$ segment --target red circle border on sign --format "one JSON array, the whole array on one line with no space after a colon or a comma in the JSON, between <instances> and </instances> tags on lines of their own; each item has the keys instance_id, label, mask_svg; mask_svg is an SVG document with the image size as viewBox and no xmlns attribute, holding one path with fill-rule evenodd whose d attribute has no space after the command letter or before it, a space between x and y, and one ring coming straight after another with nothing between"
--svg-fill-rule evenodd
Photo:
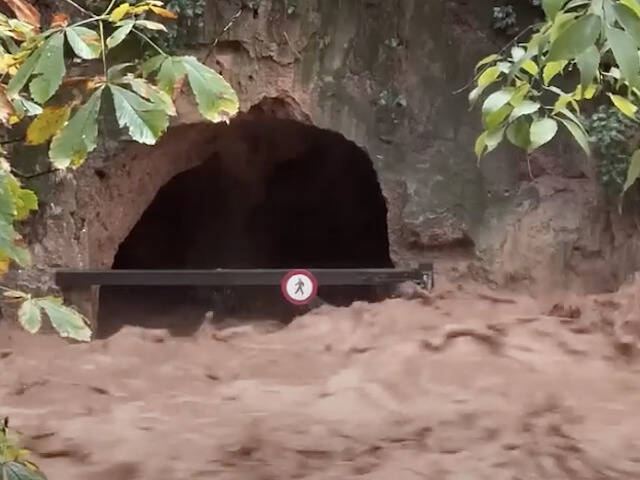
<instances>
[{"instance_id":1,"label":"red circle border on sign","mask_svg":"<svg viewBox=\"0 0 640 480\"><path fill-rule=\"evenodd\" d=\"M310 271L302 269L290 270L281 281L281 291L285 299L290 303L297 306L308 305L317 295L318 283L314 275ZM286 287L287 281L296 275L303 275L309 278L312 284L312 292L308 299L301 301L296 300L290 297L287 292Z\"/></svg>"}]
</instances>

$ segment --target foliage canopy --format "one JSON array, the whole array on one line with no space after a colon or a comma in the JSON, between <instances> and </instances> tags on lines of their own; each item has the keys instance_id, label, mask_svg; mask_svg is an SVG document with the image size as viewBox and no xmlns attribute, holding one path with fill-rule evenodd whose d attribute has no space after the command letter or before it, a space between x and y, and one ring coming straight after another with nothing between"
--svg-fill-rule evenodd
<instances>
[{"instance_id":1,"label":"foliage canopy","mask_svg":"<svg viewBox=\"0 0 640 480\"><path fill-rule=\"evenodd\" d=\"M469 94L469 101L473 106L482 98L482 121L484 130L476 140L475 151L479 160L506 140L530 153L551 141L562 127L567 130L587 154L591 153L587 126L581 117L581 107L584 103L605 98L634 124L638 123L637 113L640 102L640 0L541 0L545 21L530 28L532 34L527 42L518 42L517 38L502 51L482 59L476 66L475 87ZM640 149L631 154L622 188L622 193L628 190L640 176Z\"/></svg>"},{"instance_id":2,"label":"foliage canopy","mask_svg":"<svg viewBox=\"0 0 640 480\"><path fill-rule=\"evenodd\" d=\"M148 35L167 33L166 22L177 18L177 14L167 9L157 0L147 0L136 4L111 2L102 13L96 14L70 0L64 0L76 9L81 19L73 22L65 13L56 14L47 29L41 29L39 12L25 0L5 0L15 14L15 19L0 14L0 124L11 129L18 126L26 128L26 144L31 145L48 145L48 157L54 169L78 168L98 145L100 122L107 101L112 102L117 123L136 142L153 146L167 129L171 118L176 115L174 99L184 82L188 82L202 116L213 122L226 121L238 112L238 96L223 77L191 55L168 55ZM30 265L30 254L16 228L16 223L26 219L39 206L36 193L22 186L7 154L0 149L0 274L6 273L12 261L23 267ZM51 297L36 299L26 294L1 287L8 298L20 302L19 321L30 332L39 331L43 311L62 336L84 341L91 337L83 317ZM156 53L148 58L139 55L123 60L132 41Z\"/></svg>"}]
</instances>

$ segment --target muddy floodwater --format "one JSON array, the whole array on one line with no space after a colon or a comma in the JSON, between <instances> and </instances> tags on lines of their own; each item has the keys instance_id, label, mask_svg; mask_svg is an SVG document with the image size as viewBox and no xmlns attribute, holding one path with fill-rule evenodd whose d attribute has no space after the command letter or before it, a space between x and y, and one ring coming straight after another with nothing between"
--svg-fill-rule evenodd
<instances>
[{"instance_id":1,"label":"muddy floodwater","mask_svg":"<svg viewBox=\"0 0 640 480\"><path fill-rule=\"evenodd\" d=\"M637 355L640 334L639 281L614 294L546 302L512 294L489 291L473 285L440 284L430 301L389 300L378 304L357 303L347 308L322 307L284 326L269 320L240 324L231 320L203 325L193 336L173 337L163 330L126 326L110 337L87 345L70 345L51 336L30 336L4 322L0 329L0 407L22 434L36 461L51 479L80 480L175 479L448 479L452 480L563 479L640 479L640 370Z\"/></svg>"}]
</instances>

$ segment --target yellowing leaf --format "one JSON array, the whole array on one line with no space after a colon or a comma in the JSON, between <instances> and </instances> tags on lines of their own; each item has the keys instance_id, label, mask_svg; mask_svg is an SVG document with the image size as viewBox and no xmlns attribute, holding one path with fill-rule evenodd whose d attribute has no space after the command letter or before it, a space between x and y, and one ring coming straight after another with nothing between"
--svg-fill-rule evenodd
<instances>
[{"instance_id":1,"label":"yellowing leaf","mask_svg":"<svg viewBox=\"0 0 640 480\"><path fill-rule=\"evenodd\" d=\"M233 89L220 74L199 62L195 57L189 56L180 57L200 111L203 117L213 122L218 122L223 120L227 120L231 117L236 115L239 109L239 101L236 93Z\"/></svg>"},{"instance_id":2,"label":"yellowing leaf","mask_svg":"<svg viewBox=\"0 0 640 480\"><path fill-rule=\"evenodd\" d=\"M26 133L26 143L29 145L37 145L45 143L55 135L59 131L69 118L70 110L70 106L66 105L57 107L46 107L41 114L37 116L33 122L29 126Z\"/></svg>"},{"instance_id":3,"label":"yellowing leaf","mask_svg":"<svg viewBox=\"0 0 640 480\"><path fill-rule=\"evenodd\" d=\"M486 140L487 132L483 132L482 134L477 137L474 148L475 153L478 160L478 162L481 158L486 148Z\"/></svg>"},{"instance_id":4,"label":"yellowing leaf","mask_svg":"<svg viewBox=\"0 0 640 480\"><path fill-rule=\"evenodd\" d=\"M104 87L101 87L93 93L87 102L78 109L78 110L60 131L55 135L51 143L49 153L50 159L56 168L65 168L74 163L74 167L78 162L78 158L84 159L88 153L92 151L97 145L97 140L98 130L97 119L100 108L102 95Z\"/></svg>"},{"instance_id":5,"label":"yellowing leaf","mask_svg":"<svg viewBox=\"0 0 640 480\"><path fill-rule=\"evenodd\" d=\"M537 64L532 60L531 59L524 61L522 64L522 68L527 72L532 75L537 75L539 70Z\"/></svg>"},{"instance_id":6,"label":"yellowing leaf","mask_svg":"<svg viewBox=\"0 0 640 480\"><path fill-rule=\"evenodd\" d=\"M621 4L625 5L631 9L640 17L640 4L635 0L620 0Z\"/></svg>"},{"instance_id":7,"label":"yellowing leaf","mask_svg":"<svg viewBox=\"0 0 640 480\"><path fill-rule=\"evenodd\" d=\"M118 22L127 15L131 7L129 3L123 3L114 9L109 16L109 20L114 23Z\"/></svg>"},{"instance_id":8,"label":"yellowing leaf","mask_svg":"<svg viewBox=\"0 0 640 480\"><path fill-rule=\"evenodd\" d=\"M631 118L635 118L635 115L638 109L639 108L627 99L621 96L608 93L609 96L612 102L622 113Z\"/></svg>"},{"instance_id":9,"label":"yellowing leaf","mask_svg":"<svg viewBox=\"0 0 640 480\"><path fill-rule=\"evenodd\" d=\"M150 9L155 13L160 16L164 18L173 19L177 19L178 15L175 13L169 10L159 7L155 6L151 6Z\"/></svg>"},{"instance_id":10,"label":"yellowing leaf","mask_svg":"<svg viewBox=\"0 0 640 480\"><path fill-rule=\"evenodd\" d=\"M37 305L45 311L52 325L63 338L70 338L79 341L90 342L92 333L88 326L88 321L79 313L73 309L63 305L59 299L52 297L37 299Z\"/></svg>"},{"instance_id":11,"label":"yellowing leaf","mask_svg":"<svg viewBox=\"0 0 640 480\"><path fill-rule=\"evenodd\" d=\"M640 176L640 150L636 150L633 154L630 163L627 174L627 178L625 184L623 188L623 193L627 191L637 180Z\"/></svg>"},{"instance_id":12,"label":"yellowing leaf","mask_svg":"<svg viewBox=\"0 0 640 480\"><path fill-rule=\"evenodd\" d=\"M22 303L18 312L18 319L21 326L28 332L34 334L40 330L42 323L42 318L40 308L36 300L30 299Z\"/></svg>"},{"instance_id":13,"label":"yellowing leaf","mask_svg":"<svg viewBox=\"0 0 640 480\"><path fill-rule=\"evenodd\" d=\"M501 73L500 68L496 66L492 66L494 67L487 68L478 78L477 84L481 87L485 87L489 85L495 81Z\"/></svg>"},{"instance_id":14,"label":"yellowing leaf","mask_svg":"<svg viewBox=\"0 0 640 480\"><path fill-rule=\"evenodd\" d=\"M564 67L567 65L567 61L562 60L560 61L550 62L546 64L543 70L543 80L545 85L548 85L555 76L563 71Z\"/></svg>"}]
</instances>

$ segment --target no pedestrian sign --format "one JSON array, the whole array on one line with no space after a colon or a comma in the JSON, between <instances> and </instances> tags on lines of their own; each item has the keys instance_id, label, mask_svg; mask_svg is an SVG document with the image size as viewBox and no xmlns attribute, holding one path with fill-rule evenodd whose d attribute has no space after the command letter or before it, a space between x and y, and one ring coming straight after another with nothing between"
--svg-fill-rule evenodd
<instances>
[{"instance_id":1,"label":"no pedestrian sign","mask_svg":"<svg viewBox=\"0 0 640 480\"><path fill-rule=\"evenodd\" d=\"M282 292L286 300L295 305L305 305L311 302L315 297L317 293L317 281L311 272L304 270L294 270L287 273L283 278L281 284Z\"/></svg>"}]
</instances>

